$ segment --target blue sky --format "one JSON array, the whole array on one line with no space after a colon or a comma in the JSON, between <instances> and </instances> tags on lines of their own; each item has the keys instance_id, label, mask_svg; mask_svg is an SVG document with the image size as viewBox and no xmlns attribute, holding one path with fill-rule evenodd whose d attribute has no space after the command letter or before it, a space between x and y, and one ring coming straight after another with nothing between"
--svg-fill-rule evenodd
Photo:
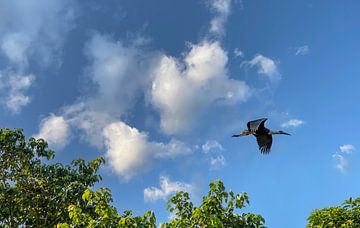
<instances>
[{"instance_id":1,"label":"blue sky","mask_svg":"<svg viewBox=\"0 0 360 228\"><path fill-rule=\"evenodd\" d=\"M360 159L358 153L359 99L360 71L360 5L358 1L280 1L248 0L118 1L56 1L0 0L0 7L0 123L1 127L23 128L27 136L44 137L56 152L55 162L68 162L79 157L90 159L100 155L106 157L107 165L100 171L105 180L98 186L106 186L112 190L115 206L120 210L131 209L138 215L149 209L155 210L159 222L165 221L170 215L166 210L166 200L178 190L189 191L194 201L199 202L208 189L208 183L217 178L223 179L226 187L237 192L248 192L251 204L246 210L263 215L268 227L303 227L312 209L341 203L345 198L359 196ZM229 136L244 129L247 121L263 117L269 118L266 124L271 129L289 131L293 136L275 136L271 153L265 156L259 153L254 136L233 139Z\"/></svg>"}]
</instances>

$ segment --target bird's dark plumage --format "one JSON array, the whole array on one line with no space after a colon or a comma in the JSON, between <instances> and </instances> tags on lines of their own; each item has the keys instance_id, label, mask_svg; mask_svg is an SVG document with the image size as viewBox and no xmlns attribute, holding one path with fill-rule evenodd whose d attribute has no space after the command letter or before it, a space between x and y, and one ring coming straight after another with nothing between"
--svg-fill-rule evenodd
<instances>
[{"instance_id":1,"label":"bird's dark plumage","mask_svg":"<svg viewBox=\"0 0 360 228\"><path fill-rule=\"evenodd\" d=\"M272 143L272 135L268 134L266 135L255 135L259 148L260 152L264 154L268 154L270 151Z\"/></svg>"},{"instance_id":2,"label":"bird's dark plumage","mask_svg":"<svg viewBox=\"0 0 360 228\"><path fill-rule=\"evenodd\" d=\"M261 119L250 121L247 123L248 130L252 132L255 132L260 129L260 130L265 128L264 125L264 124L267 119L268 118L261 118Z\"/></svg>"},{"instance_id":3,"label":"bird's dark plumage","mask_svg":"<svg viewBox=\"0 0 360 228\"><path fill-rule=\"evenodd\" d=\"M270 151L272 144L272 134L282 134L291 135L285 132L281 131L272 132L264 126L264 124L267 119L268 118L262 118L256 120L250 121L246 124L248 129L243 131L243 132L238 135L233 135L233 137L237 137L252 134L256 137L257 143L262 154L268 154Z\"/></svg>"}]
</instances>

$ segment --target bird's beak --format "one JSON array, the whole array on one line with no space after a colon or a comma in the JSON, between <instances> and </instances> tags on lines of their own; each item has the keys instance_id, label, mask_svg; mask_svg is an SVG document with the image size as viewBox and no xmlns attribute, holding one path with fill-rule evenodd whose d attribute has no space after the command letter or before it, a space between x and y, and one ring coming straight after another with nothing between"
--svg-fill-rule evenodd
<instances>
[{"instance_id":1,"label":"bird's beak","mask_svg":"<svg viewBox=\"0 0 360 228\"><path fill-rule=\"evenodd\" d=\"M288 132L283 132L283 134L291 136L290 135L292 134L286 133Z\"/></svg>"}]
</instances>

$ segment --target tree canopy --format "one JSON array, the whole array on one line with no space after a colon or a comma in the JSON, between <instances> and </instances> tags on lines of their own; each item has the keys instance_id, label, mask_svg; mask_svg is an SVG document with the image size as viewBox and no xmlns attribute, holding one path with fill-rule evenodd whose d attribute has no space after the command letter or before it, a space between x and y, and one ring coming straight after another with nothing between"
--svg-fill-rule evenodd
<instances>
[{"instance_id":1,"label":"tree canopy","mask_svg":"<svg viewBox=\"0 0 360 228\"><path fill-rule=\"evenodd\" d=\"M50 164L44 161L54 159L54 152L48 148L47 142L42 139L31 138L27 141L21 129L11 130L5 128L0 130L0 227L16 227L20 226L43 227L156 227L156 219L153 211L148 211L143 215L135 217L129 209L120 215L112 204L112 195L108 188L93 189L94 184L101 180L101 176L97 174L100 166L106 161L100 157L86 163L83 159L74 160L70 165L64 165L60 163ZM236 194L231 191L226 192L223 184L219 179L210 184L210 190L200 206L195 207L186 192L180 192L171 198L168 203L168 209L173 213L177 213L174 218L161 226L165 227L262 227L264 220L261 216L250 213L237 214L234 210L243 208L249 201L246 193Z\"/></svg>"},{"instance_id":2,"label":"tree canopy","mask_svg":"<svg viewBox=\"0 0 360 228\"><path fill-rule=\"evenodd\" d=\"M344 202L341 206L336 206L328 207L321 209L316 209L312 212L308 219L308 223L307 227L312 228L332 227L336 228L341 227L347 228L348 227L360 227L360 197L355 199L350 198Z\"/></svg>"},{"instance_id":3,"label":"tree canopy","mask_svg":"<svg viewBox=\"0 0 360 228\"><path fill-rule=\"evenodd\" d=\"M83 159L74 160L70 165L65 165L48 161L54 158L54 151L50 150L46 140L31 138L27 141L21 129L10 130L5 128L0 130L0 227L17 227L21 226L32 227L156 227L156 218L153 211L148 211L139 216L133 215L130 209L120 214L112 204L111 191L107 188L94 189L94 184L102 180L97 171L105 161L102 157L98 157L86 163ZM170 220L161 225L163 228L172 227L264 227L265 220L262 216L257 214L240 212L250 202L246 193L237 194L230 190L226 191L224 184L221 180L216 180L209 184L210 189L207 195L203 197L201 204L197 207L192 203L187 192L180 191L169 199L167 208L173 216ZM360 227L360 198L354 199L350 198L341 205L314 210L309 217L307 227Z\"/></svg>"},{"instance_id":4,"label":"tree canopy","mask_svg":"<svg viewBox=\"0 0 360 228\"><path fill-rule=\"evenodd\" d=\"M59 163L51 164L44 163L44 160L54 159L54 152L48 148L47 142L41 139L30 138L27 142L21 130L0 129L0 226L5 227L29 226L36 227L50 227L57 226L66 227L70 225L77 226L106 227L123 224L135 226L155 224L155 215L150 211L139 217L134 217L130 211L126 211L123 215L118 214L116 208L110 205L112 198L109 188L101 188L96 191L91 190L95 183L102 179L97 173L100 167L105 161L100 157L88 162L81 159L74 160L70 165L64 165Z\"/></svg>"},{"instance_id":5,"label":"tree canopy","mask_svg":"<svg viewBox=\"0 0 360 228\"><path fill-rule=\"evenodd\" d=\"M249 204L249 200L246 193L236 194L232 191L226 192L223 184L221 180L216 180L209 184L210 188L207 196L204 195L201 206L195 207L191 201L187 192L179 192L168 200L168 209L171 213L175 213L175 218L164 224L163 227L263 227L265 221L262 216L250 213L237 214L234 210L243 208L247 204Z\"/></svg>"}]
</instances>

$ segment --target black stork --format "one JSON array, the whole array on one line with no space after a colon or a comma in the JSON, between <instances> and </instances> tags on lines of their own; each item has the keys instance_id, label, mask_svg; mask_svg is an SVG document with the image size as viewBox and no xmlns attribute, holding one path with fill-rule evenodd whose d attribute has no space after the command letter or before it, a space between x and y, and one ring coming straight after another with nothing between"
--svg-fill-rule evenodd
<instances>
[{"instance_id":1,"label":"black stork","mask_svg":"<svg viewBox=\"0 0 360 228\"><path fill-rule=\"evenodd\" d=\"M282 131L272 131L267 128L265 128L264 124L267 119L268 118L263 118L251 121L250 120L247 124L248 129L243 131L239 134L233 135L231 136L234 137L245 136L251 134L255 136L260 150L262 154L268 154L270 151L272 143L272 135L279 134L290 135L289 133Z\"/></svg>"}]
</instances>

